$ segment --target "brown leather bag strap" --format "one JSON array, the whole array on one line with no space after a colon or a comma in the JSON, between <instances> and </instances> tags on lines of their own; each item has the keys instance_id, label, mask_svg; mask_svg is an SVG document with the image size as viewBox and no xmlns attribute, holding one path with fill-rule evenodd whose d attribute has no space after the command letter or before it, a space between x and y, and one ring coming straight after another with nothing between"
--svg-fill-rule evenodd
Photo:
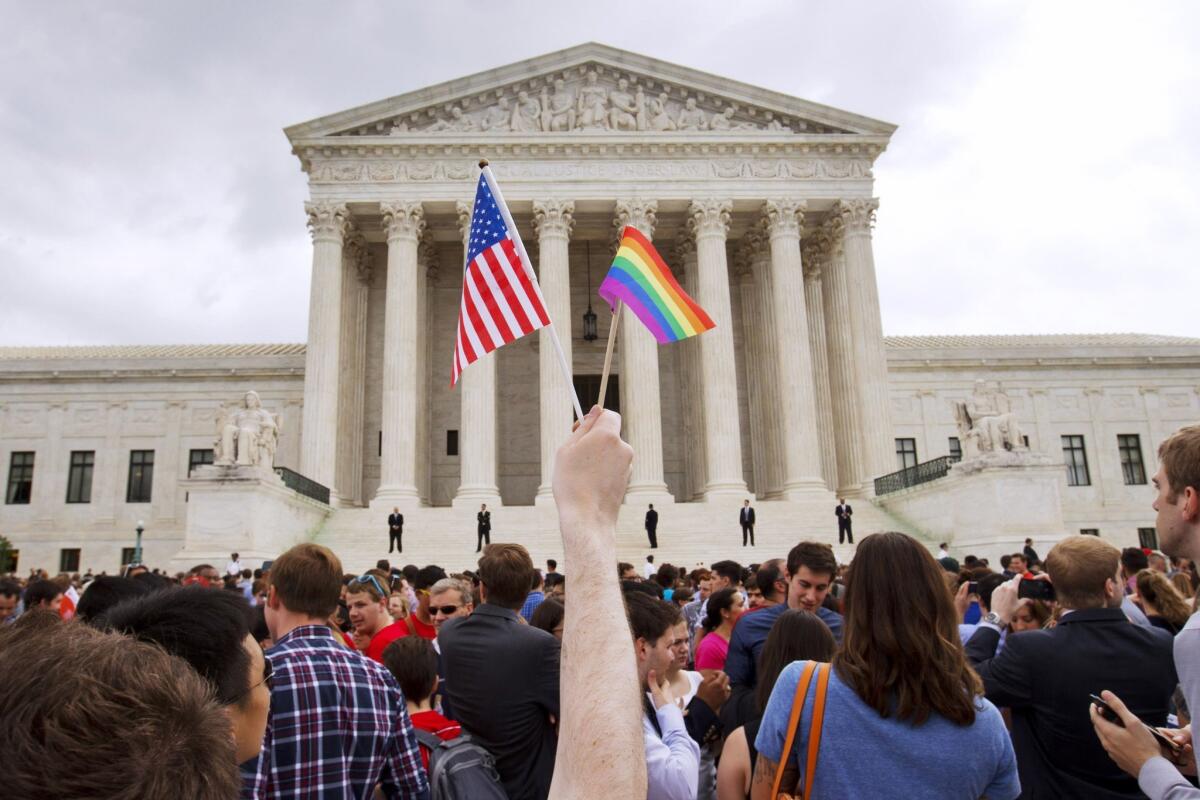
<instances>
[{"instance_id":1,"label":"brown leather bag strap","mask_svg":"<svg viewBox=\"0 0 1200 800\"><path fill-rule=\"evenodd\" d=\"M817 669L817 682L807 744L806 760L803 792L802 796L803 800L811 800L823 725L823 719L831 667L829 664L821 664Z\"/></svg>"},{"instance_id":2,"label":"brown leather bag strap","mask_svg":"<svg viewBox=\"0 0 1200 800\"><path fill-rule=\"evenodd\" d=\"M805 665L798 683L790 716L788 730L779 763L777 765L770 796L771 800L778 798L785 769L789 755L791 751L799 724L809 685L817 666L816 662L808 661Z\"/></svg>"}]
</instances>

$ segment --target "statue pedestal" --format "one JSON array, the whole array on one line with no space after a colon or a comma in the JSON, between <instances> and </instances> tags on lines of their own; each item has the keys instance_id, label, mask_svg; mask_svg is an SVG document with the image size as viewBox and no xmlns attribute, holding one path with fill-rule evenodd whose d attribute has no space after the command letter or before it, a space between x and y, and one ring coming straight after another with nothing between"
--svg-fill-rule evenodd
<instances>
[{"instance_id":1,"label":"statue pedestal","mask_svg":"<svg viewBox=\"0 0 1200 800\"><path fill-rule=\"evenodd\" d=\"M330 507L288 489L274 471L254 466L206 466L196 470L192 477L179 481L188 494L184 546L170 561L171 570L186 570L197 564L210 562L220 570L232 552L237 552L243 562L249 565L272 559L296 543L311 540L320 530L330 512Z\"/></svg>"},{"instance_id":2,"label":"statue pedestal","mask_svg":"<svg viewBox=\"0 0 1200 800\"><path fill-rule=\"evenodd\" d=\"M1043 553L1066 534L1062 513L1060 490L1063 468L1043 455L1026 451L1000 451L982 455L955 465L945 478L877 497L874 501L889 512L922 531L935 542L947 542L958 561L968 554L988 558L995 568L1001 554L1021 552L1026 537L1032 538L1036 549Z\"/></svg>"}]
</instances>

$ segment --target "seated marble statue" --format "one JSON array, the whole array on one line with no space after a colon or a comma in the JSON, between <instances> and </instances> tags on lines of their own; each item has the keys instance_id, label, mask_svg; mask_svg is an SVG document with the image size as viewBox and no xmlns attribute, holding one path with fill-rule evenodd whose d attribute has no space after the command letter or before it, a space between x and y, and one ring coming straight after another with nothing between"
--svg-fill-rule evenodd
<instances>
[{"instance_id":1,"label":"seated marble statue","mask_svg":"<svg viewBox=\"0 0 1200 800\"><path fill-rule=\"evenodd\" d=\"M955 403L955 416L959 427L964 459L969 459L980 453L1005 450L1018 451L1026 449L1018 420L1011 410L1011 401L998 385L989 385L986 381L977 380L971 397L964 403Z\"/></svg>"},{"instance_id":2,"label":"seated marble statue","mask_svg":"<svg viewBox=\"0 0 1200 800\"><path fill-rule=\"evenodd\" d=\"M253 391L247 391L243 398L242 407L229 413L223 404L217 418L217 438L214 449L214 465L261 466L272 469L279 435L279 421L277 416L263 409L258 394Z\"/></svg>"}]
</instances>

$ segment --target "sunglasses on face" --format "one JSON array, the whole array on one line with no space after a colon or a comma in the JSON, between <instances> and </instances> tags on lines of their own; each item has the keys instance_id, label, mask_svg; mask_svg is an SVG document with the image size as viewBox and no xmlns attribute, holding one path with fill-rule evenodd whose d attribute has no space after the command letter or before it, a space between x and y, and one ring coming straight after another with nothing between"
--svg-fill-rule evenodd
<instances>
[{"instance_id":1,"label":"sunglasses on face","mask_svg":"<svg viewBox=\"0 0 1200 800\"><path fill-rule=\"evenodd\" d=\"M459 610L463 606L453 605L442 606L430 607L430 613L437 614L439 613L445 616L451 616Z\"/></svg>"},{"instance_id":2,"label":"sunglasses on face","mask_svg":"<svg viewBox=\"0 0 1200 800\"><path fill-rule=\"evenodd\" d=\"M354 579L355 584L372 584L378 592L382 599L389 597L390 593L386 591L378 579L374 575L368 574L364 574Z\"/></svg>"}]
</instances>

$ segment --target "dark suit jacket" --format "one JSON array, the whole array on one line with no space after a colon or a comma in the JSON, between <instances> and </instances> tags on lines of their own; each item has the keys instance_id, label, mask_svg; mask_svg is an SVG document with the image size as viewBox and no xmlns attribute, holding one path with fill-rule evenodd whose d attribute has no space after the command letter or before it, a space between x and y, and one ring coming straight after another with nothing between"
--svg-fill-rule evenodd
<instances>
[{"instance_id":1,"label":"dark suit jacket","mask_svg":"<svg viewBox=\"0 0 1200 800\"><path fill-rule=\"evenodd\" d=\"M1089 717L1089 695L1111 689L1141 719L1154 726L1165 725L1169 700L1177 682L1173 656L1173 639L1164 631L1131 624L1119 609L1080 609L1064 616L1055 628L1007 635L1003 651L994 656L1000 634L989 628L980 627L966 645L966 654L984 680L986 697L998 706L1011 708L1013 740L1024 798L1078 798L1092 800L1141 796L1136 779L1123 773L1102 749Z\"/></svg>"},{"instance_id":2,"label":"dark suit jacket","mask_svg":"<svg viewBox=\"0 0 1200 800\"><path fill-rule=\"evenodd\" d=\"M490 511L482 511L477 513L477 528L479 532L490 532L491 528L490 517Z\"/></svg>"},{"instance_id":3,"label":"dark suit jacket","mask_svg":"<svg viewBox=\"0 0 1200 800\"><path fill-rule=\"evenodd\" d=\"M753 507L743 507L739 513L739 523L753 525L755 524L755 512Z\"/></svg>"},{"instance_id":4,"label":"dark suit jacket","mask_svg":"<svg viewBox=\"0 0 1200 800\"><path fill-rule=\"evenodd\" d=\"M393 513L388 516L388 524L389 528L402 528L404 523L404 518L402 514L397 513Z\"/></svg>"},{"instance_id":5,"label":"dark suit jacket","mask_svg":"<svg viewBox=\"0 0 1200 800\"><path fill-rule=\"evenodd\" d=\"M841 505L835 507L835 514L839 520L839 524L850 524L850 518L853 513L851 506L848 503L843 506ZM842 512L844 508L845 516L843 519Z\"/></svg>"},{"instance_id":6,"label":"dark suit jacket","mask_svg":"<svg viewBox=\"0 0 1200 800\"><path fill-rule=\"evenodd\" d=\"M645 528L648 530L656 530L658 519L658 512L652 509L646 512L645 521Z\"/></svg>"},{"instance_id":7,"label":"dark suit jacket","mask_svg":"<svg viewBox=\"0 0 1200 800\"><path fill-rule=\"evenodd\" d=\"M1026 561L1031 564L1034 562L1040 562L1040 559L1035 549L1031 546L1025 546L1023 549L1023 553L1026 558Z\"/></svg>"},{"instance_id":8,"label":"dark suit jacket","mask_svg":"<svg viewBox=\"0 0 1200 800\"><path fill-rule=\"evenodd\" d=\"M448 696L453 706L456 720L495 757L498 770L510 800L530 800L547 797L553 772L557 737L548 717L559 718L559 641L548 632L520 623L517 612L484 602L469 617L452 619L443 624L438 636Z\"/></svg>"}]
</instances>

